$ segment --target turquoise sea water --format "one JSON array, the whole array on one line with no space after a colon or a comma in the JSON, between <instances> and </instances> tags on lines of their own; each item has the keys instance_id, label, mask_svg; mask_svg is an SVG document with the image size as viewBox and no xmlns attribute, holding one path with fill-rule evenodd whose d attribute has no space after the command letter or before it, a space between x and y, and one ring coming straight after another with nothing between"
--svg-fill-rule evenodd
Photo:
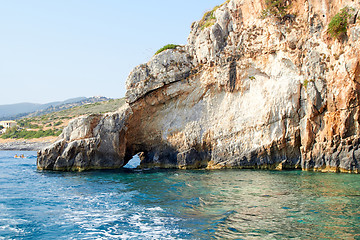
<instances>
[{"instance_id":1,"label":"turquoise sea water","mask_svg":"<svg viewBox=\"0 0 360 240\"><path fill-rule=\"evenodd\" d=\"M36 170L36 152L0 152L0 239L291 239L360 239L360 175L303 172L299 171L266 171L232 170L219 171L147 170L126 169L114 171L98 171L77 173L43 172ZM13 155L23 153L28 159L14 159Z\"/></svg>"}]
</instances>

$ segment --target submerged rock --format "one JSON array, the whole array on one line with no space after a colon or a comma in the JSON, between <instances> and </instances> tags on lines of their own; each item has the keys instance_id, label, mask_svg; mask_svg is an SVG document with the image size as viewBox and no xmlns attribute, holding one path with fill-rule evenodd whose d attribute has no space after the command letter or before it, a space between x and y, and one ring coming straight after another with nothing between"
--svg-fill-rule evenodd
<instances>
[{"instance_id":1,"label":"submerged rock","mask_svg":"<svg viewBox=\"0 0 360 240\"><path fill-rule=\"evenodd\" d=\"M288 17L279 22L277 18L260 18L264 5L260 2L231 0L214 10L215 21L206 24L202 20L193 24L187 45L155 55L148 63L136 67L130 74L126 82L127 90L126 96L128 104L116 113L83 117L71 122L56 143L38 153L38 168L54 170L79 170L117 168L122 167L136 154L140 155L142 167L180 168L206 168L210 169L231 168L303 169L308 170L358 173L360 156L359 143L359 104L360 76L358 23L356 19L349 22L346 39L332 39L328 36L326 27L332 17L345 6L360 9L359 3L349 1L328 3L326 7L318 0L294 1L288 11Z\"/></svg>"}]
</instances>

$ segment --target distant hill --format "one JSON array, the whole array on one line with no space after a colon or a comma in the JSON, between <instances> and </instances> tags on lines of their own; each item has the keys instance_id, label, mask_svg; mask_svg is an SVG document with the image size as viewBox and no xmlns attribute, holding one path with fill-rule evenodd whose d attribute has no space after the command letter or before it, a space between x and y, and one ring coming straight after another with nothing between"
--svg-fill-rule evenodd
<instances>
[{"instance_id":1,"label":"distant hill","mask_svg":"<svg viewBox=\"0 0 360 240\"><path fill-rule=\"evenodd\" d=\"M60 130L67 125L70 120L82 115L101 114L109 112L113 112L119 109L125 102L125 98L119 99L113 99L106 101L97 102L95 103L78 106L63 110L46 114L44 115L25 118L18 120L18 124L22 127L34 129L46 129L50 128L56 130Z\"/></svg>"},{"instance_id":2,"label":"distant hill","mask_svg":"<svg viewBox=\"0 0 360 240\"><path fill-rule=\"evenodd\" d=\"M103 97L93 97L89 98L83 97L77 97L79 98L74 98L63 101L53 102L44 104L24 103L5 105L0 105L0 120L14 120L22 118L27 118L36 116L40 116L48 113L55 112L70 108L87 104L110 100L109 98Z\"/></svg>"},{"instance_id":3,"label":"distant hill","mask_svg":"<svg viewBox=\"0 0 360 240\"><path fill-rule=\"evenodd\" d=\"M46 104L42 104L24 103L17 103L19 104L0 105L0 120L8 120L13 116L18 115L22 113L31 112L36 111L49 106L43 106Z\"/></svg>"},{"instance_id":4,"label":"distant hill","mask_svg":"<svg viewBox=\"0 0 360 240\"><path fill-rule=\"evenodd\" d=\"M72 119L79 116L84 115L97 114L101 114L109 112L113 112L117 110L125 104L125 98L118 99L109 99L111 100L97 102L74 107L67 109L46 114L46 115L31 117L26 119L37 121L39 123L46 124L51 121L54 121L64 119Z\"/></svg>"},{"instance_id":5,"label":"distant hill","mask_svg":"<svg viewBox=\"0 0 360 240\"><path fill-rule=\"evenodd\" d=\"M68 125L69 121L72 119L82 115L99 114L110 112L114 112L124 105L126 99L123 98L119 99L112 99L105 101L101 101L93 103L89 103L79 106L74 106L70 108L59 111L55 111L45 114L24 118L17 120L18 125L19 129L15 130L14 128L11 132L0 135L2 139L3 138L10 138L14 139L25 138L38 138L50 136L58 136L61 132L64 127ZM61 104L59 108L55 107L53 109L61 109ZM73 106L73 103L69 104ZM40 111L43 113L45 111Z\"/></svg>"}]
</instances>

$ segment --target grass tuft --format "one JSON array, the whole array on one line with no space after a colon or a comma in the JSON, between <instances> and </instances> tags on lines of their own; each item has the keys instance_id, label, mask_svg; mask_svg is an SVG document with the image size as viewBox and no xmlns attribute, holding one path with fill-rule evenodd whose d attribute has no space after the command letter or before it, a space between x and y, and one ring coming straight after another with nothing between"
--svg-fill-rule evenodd
<instances>
[{"instance_id":1,"label":"grass tuft","mask_svg":"<svg viewBox=\"0 0 360 240\"><path fill-rule=\"evenodd\" d=\"M214 13L217 9L221 7L225 4L230 2L230 0L228 0L223 3L223 4L216 6L210 11L206 12L201 20L200 19L199 26L201 30L203 30L215 24L216 20Z\"/></svg>"},{"instance_id":2,"label":"grass tuft","mask_svg":"<svg viewBox=\"0 0 360 240\"><path fill-rule=\"evenodd\" d=\"M155 54L156 55L166 50L171 49L177 49L175 48L181 45L170 44L168 44L158 50Z\"/></svg>"}]
</instances>

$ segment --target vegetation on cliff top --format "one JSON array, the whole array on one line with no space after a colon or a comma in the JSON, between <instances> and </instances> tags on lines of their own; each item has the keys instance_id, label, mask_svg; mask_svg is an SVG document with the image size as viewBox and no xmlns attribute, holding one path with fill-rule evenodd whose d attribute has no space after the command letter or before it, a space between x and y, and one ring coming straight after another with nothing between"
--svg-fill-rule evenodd
<instances>
[{"instance_id":1,"label":"vegetation on cliff top","mask_svg":"<svg viewBox=\"0 0 360 240\"><path fill-rule=\"evenodd\" d=\"M168 44L158 50L155 54L156 55L166 50L170 49L174 49L179 46L181 45L170 44Z\"/></svg>"},{"instance_id":2,"label":"vegetation on cliff top","mask_svg":"<svg viewBox=\"0 0 360 240\"><path fill-rule=\"evenodd\" d=\"M206 12L201 20L200 19L199 26L201 29L202 30L215 24L216 20L216 17L214 16L214 12L217 8L215 7L213 10Z\"/></svg>"},{"instance_id":3,"label":"vegetation on cliff top","mask_svg":"<svg viewBox=\"0 0 360 240\"><path fill-rule=\"evenodd\" d=\"M215 24L216 20L214 13L217 9L221 7L225 4L230 2L230 0L227 0L222 4L214 7L212 10L205 13L199 23L199 26L201 29L202 30Z\"/></svg>"},{"instance_id":4,"label":"vegetation on cliff top","mask_svg":"<svg viewBox=\"0 0 360 240\"><path fill-rule=\"evenodd\" d=\"M352 16L349 12L349 8L347 7L343 8L331 19L331 20L328 25L328 29L327 31L330 35L330 36L334 38L338 38L341 37L342 34L346 33L348 25L348 19Z\"/></svg>"}]
</instances>

